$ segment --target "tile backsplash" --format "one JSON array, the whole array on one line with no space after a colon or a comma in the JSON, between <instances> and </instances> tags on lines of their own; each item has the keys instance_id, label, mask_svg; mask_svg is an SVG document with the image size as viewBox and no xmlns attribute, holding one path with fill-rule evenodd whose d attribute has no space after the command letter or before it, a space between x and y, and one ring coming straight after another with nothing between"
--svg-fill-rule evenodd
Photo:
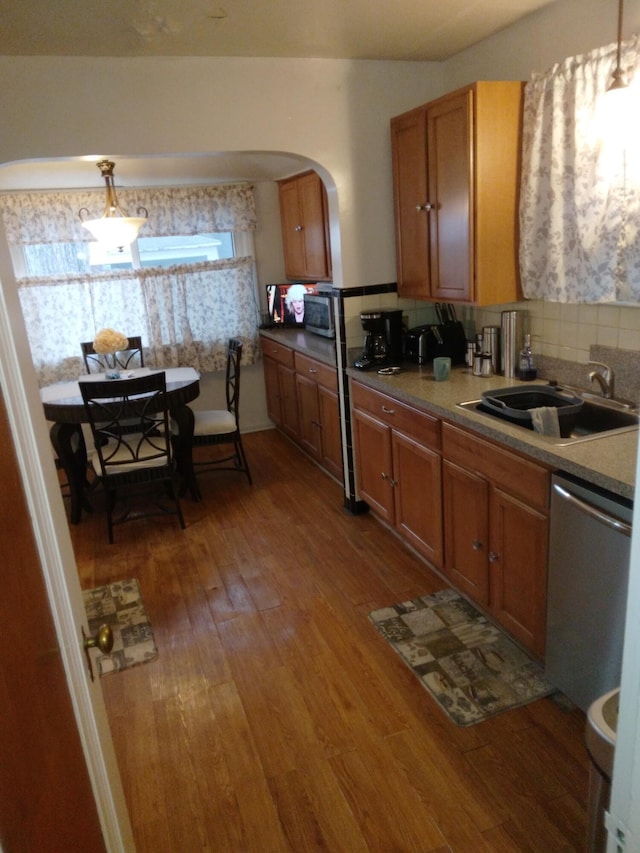
<instances>
[{"instance_id":1,"label":"tile backsplash","mask_svg":"<svg viewBox=\"0 0 640 853\"><path fill-rule=\"evenodd\" d=\"M538 300L520 302L479 308L461 306L457 308L458 317L463 321L467 335L471 337L485 325L501 325L501 311L516 309L525 312L525 329L532 334L532 349L539 354L582 363L588 363L590 347L594 345L640 351L640 306L585 305L555 303ZM359 316L361 310L377 308L402 308L408 327L437 322L433 304L419 300L400 299L394 292L375 296L366 296L353 300L348 300L350 320L347 327L347 338L353 336L351 345L355 345L362 338Z\"/></svg>"},{"instance_id":2,"label":"tile backsplash","mask_svg":"<svg viewBox=\"0 0 640 853\"><path fill-rule=\"evenodd\" d=\"M640 306L564 304L535 300L478 308L463 306L457 308L458 317L463 323L469 340L486 325L500 325L502 310L521 310L525 315L524 330L532 334L532 349L537 356L542 356L545 365L555 365L556 360L573 364L572 371L581 376L586 370L579 365L586 365L590 359L606 361L602 354L617 361L622 360L618 374L620 392L637 400L640 393ZM361 346L363 337L359 316L361 310L401 308L408 328L437 321L433 303L399 298L395 292L345 299L345 313L348 347ZM615 357L614 350L628 351L625 358L623 353Z\"/></svg>"},{"instance_id":3,"label":"tile backsplash","mask_svg":"<svg viewBox=\"0 0 640 853\"><path fill-rule=\"evenodd\" d=\"M513 308L526 312L527 317L526 330L532 334L532 350L542 355L583 363L589 360L590 347L594 345L640 351L640 306L583 305L555 303L537 300L533 300L506 306L493 306L473 311L475 322L479 329L485 325L500 325L501 311Z\"/></svg>"}]
</instances>

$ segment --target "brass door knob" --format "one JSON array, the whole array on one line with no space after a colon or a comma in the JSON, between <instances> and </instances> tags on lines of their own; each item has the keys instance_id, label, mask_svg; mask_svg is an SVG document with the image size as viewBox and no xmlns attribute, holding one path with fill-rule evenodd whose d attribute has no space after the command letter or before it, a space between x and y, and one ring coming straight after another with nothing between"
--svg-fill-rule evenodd
<instances>
[{"instance_id":1,"label":"brass door knob","mask_svg":"<svg viewBox=\"0 0 640 853\"><path fill-rule=\"evenodd\" d=\"M114 640L112 629L109 625L102 624L94 636L87 636L82 625L83 646L87 661L89 673L92 681L94 681L94 675L90 652L90 649L96 648L104 654L110 654L113 648Z\"/></svg>"},{"instance_id":2,"label":"brass door knob","mask_svg":"<svg viewBox=\"0 0 640 853\"><path fill-rule=\"evenodd\" d=\"M86 636L83 628L84 649L87 651L92 648L98 648L104 654L108 654L112 651L114 641L112 629L109 625L102 624L94 636Z\"/></svg>"}]
</instances>

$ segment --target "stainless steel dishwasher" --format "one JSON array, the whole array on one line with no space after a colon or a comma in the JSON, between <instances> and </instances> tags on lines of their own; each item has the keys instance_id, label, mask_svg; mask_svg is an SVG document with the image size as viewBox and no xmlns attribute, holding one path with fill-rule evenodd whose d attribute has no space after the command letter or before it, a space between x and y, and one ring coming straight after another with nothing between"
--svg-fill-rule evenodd
<instances>
[{"instance_id":1,"label":"stainless steel dishwasher","mask_svg":"<svg viewBox=\"0 0 640 853\"><path fill-rule=\"evenodd\" d=\"M552 482L548 581L547 636L545 671L548 680L585 712L594 700L620 684L631 540L632 502L567 475L553 475Z\"/></svg>"}]
</instances>

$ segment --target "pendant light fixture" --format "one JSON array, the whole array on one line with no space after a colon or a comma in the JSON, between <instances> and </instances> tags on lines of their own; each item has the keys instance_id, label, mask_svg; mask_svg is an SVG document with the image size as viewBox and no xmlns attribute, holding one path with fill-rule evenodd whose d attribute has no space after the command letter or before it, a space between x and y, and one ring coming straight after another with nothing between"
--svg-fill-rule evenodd
<instances>
[{"instance_id":1,"label":"pendant light fixture","mask_svg":"<svg viewBox=\"0 0 640 853\"><path fill-rule=\"evenodd\" d=\"M136 240L140 229L148 219L148 211L143 207L137 208L138 217L128 217L119 206L117 199L113 175L115 163L109 160L101 160L96 165L100 170L106 185L106 204L102 218L88 220L84 217L89 215L88 208L80 208L79 215L83 226L91 232L97 241L111 248L115 248L120 252L124 252L124 247L129 245Z\"/></svg>"},{"instance_id":2,"label":"pendant light fixture","mask_svg":"<svg viewBox=\"0 0 640 853\"><path fill-rule=\"evenodd\" d=\"M618 5L618 22L617 45L617 51L616 66L612 75L612 81L607 90L608 92L626 88L628 84L625 73L622 68L621 61L622 30L623 16L623 10L624 0L619 0Z\"/></svg>"}]
</instances>

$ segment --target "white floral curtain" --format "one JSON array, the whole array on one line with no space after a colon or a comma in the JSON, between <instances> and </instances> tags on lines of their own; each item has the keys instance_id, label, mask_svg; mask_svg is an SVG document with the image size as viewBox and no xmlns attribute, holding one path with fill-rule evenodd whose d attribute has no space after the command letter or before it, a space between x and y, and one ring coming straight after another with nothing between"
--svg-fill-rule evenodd
<instances>
[{"instance_id":1,"label":"white floral curtain","mask_svg":"<svg viewBox=\"0 0 640 853\"><path fill-rule=\"evenodd\" d=\"M146 365L167 367L188 365L205 372L225 369L227 343L230 336L240 337L244 342L243 363L254 363L259 356L257 333L259 310L255 290L253 257L169 267L119 271L98 275L61 276L18 280L20 299L34 364L41 386L65 379L74 379L85 371L80 352L80 342L94 340L95 332L104 327L113 328L127 335L142 335Z\"/></svg>"},{"instance_id":2,"label":"white floral curtain","mask_svg":"<svg viewBox=\"0 0 640 853\"><path fill-rule=\"evenodd\" d=\"M150 212L142 237L157 237L231 231L253 231L256 227L256 214L252 186L247 183L177 187L146 188L134 190L117 189L118 201L125 212L133 216L138 207L144 207ZM79 242L93 240L92 234L81 225L79 210L85 208L96 217L102 216L105 205L105 190L68 190L7 193L0 195L0 211L4 219L9 244L13 246L32 244Z\"/></svg>"},{"instance_id":3,"label":"white floral curtain","mask_svg":"<svg viewBox=\"0 0 640 853\"><path fill-rule=\"evenodd\" d=\"M132 211L142 204L150 213L144 236L159 237L217 232L234 232L243 257L158 268L130 269L88 274L67 274L17 278L19 293L33 360L40 385L77 377L84 370L79 343L93 340L98 329L110 326L126 335L141 335L147 365L165 367L187 365L204 372L225 369L227 341L231 336L243 339L243 363L252 364L259 356L258 332L259 304L256 292L255 264L250 233L256 226L254 198L250 184L240 184L117 191L124 210ZM83 206L98 213L104 209L104 192L65 191L57 192L8 193L0 196L0 213L5 221L9 243L13 246L54 243L59 253L74 252L73 244L92 238L80 224L78 209Z\"/></svg>"},{"instance_id":4,"label":"white floral curtain","mask_svg":"<svg viewBox=\"0 0 640 853\"><path fill-rule=\"evenodd\" d=\"M640 186L637 164L640 148L637 131L629 146L624 144L619 131L616 139L610 126L599 125L611 95L607 91L616 63L616 44L565 60L542 75L535 75L525 88L522 177L520 211L520 268L524 295L528 298L562 302L609 303L619 301L640 302ZM622 64L630 79L640 66L640 39L636 37L622 47ZM631 118L640 115L640 81L635 80L625 94L631 100L624 117Z\"/></svg>"}]
</instances>

